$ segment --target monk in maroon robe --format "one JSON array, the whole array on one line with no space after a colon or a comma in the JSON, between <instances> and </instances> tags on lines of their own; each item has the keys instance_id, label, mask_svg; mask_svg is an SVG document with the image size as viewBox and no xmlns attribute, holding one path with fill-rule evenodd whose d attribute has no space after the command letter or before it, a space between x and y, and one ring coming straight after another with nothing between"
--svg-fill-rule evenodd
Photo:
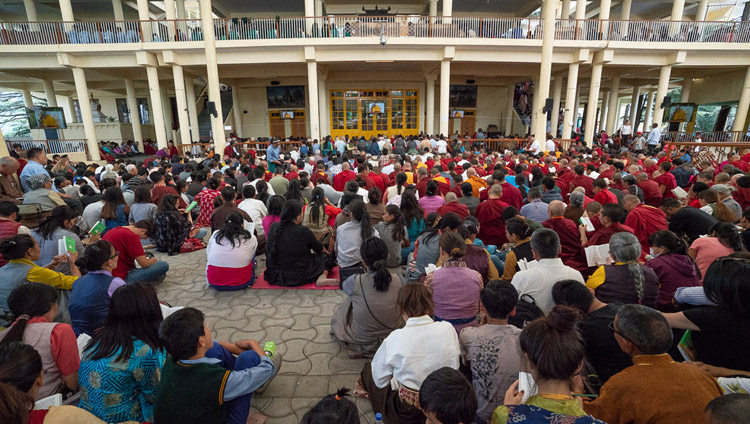
<instances>
[{"instance_id":1,"label":"monk in maroon robe","mask_svg":"<svg viewBox=\"0 0 750 424\"><path fill-rule=\"evenodd\" d=\"M585 191L585 195L590 198L593 198L595 194L593 191L593 179L585 175L584 174L585 169L583 165L577 165L575 168L575 176L570 180L569 187L569 191L573 191L577 187L583 187Z\"/></svg>"},{"instance_id":2,"label":"monk in maroon robe","mask_svg":"<svg viewBox=\"0 0 750 424\"><path fill-rule=\"evenodd\" d=\"M660 175L654 178L654 182L658 184L663 198L677 198L675 194L671 191L677 187L676 179L671 172L672 164L669 162L663 162L660 166L661 171Z\"/></svg>"},{"instance_id":3,"label":"monk in maroon robe","mask_svg":"<svg viewBox=\"0 0 750 424\"><path fill-rule=\"evenodd\" d=\"M643 191L644 199L644 204L657 208L660 206L662 198L661 190L659 184L653 180L650 180L647 173L642 173L637 176L638 181L637 186Z\"/></svg>"},{"instance_id":4,"label":"monk in maroon robe","mask_svg":"<svg viewBox=\"0 0 750 424\"><path fill-rule=\"evenodd\" d=\"M573 221L564 218L565 204L559 201L551 201L548 209L551 218L541 223L545 227L554 230L558 235L560 239L561 252L559 256L563 263L574 268L579 269L582 261L585 265L580 234L576 225Z\"/></svg>"},{"instance_id":5,"label":"monk in maroon robe","mask_svg":"<svg viewBox=\"0 0 750 424\"><path fill-rule=\"evenodd\" d=\"M599 216L599 220L601 223L601 227L593 232L593 235L589 236L587 243L583 246L584 248L596 245L608 244L612 235L621 232L629 232L634 234L634 230L627 226L620 223L620 222L624 215L625 211L622 207L617 204L607 204L602 207L602 210Z\"/></svg>"},{"instance_id":6,"label":"monk in maroon robe","mask_svg":"<svg viewBox=\"0 0 750 424\"><path fill-rule=\"evenodd\" d=\"M657 208L646 205L641 203L637 196L631 195L626 195L623 199L623 207L629 212L625 220L625 225L631 228L641 244L643 255L649 253L650 249L648 239L651 234L660 230L667 230L668 226L664 212Z\"/></svg>"},{"instance_id":7,"label":"monk in maroon robe","mask_svg":"<svg viewBox=\"0 0 750 424\"><path fill-rule=\"evenodd\" d=\"M502 218L502 212L509 205L501 200L502 192L502 188L499 184L495 184L487 190L489 193L489 198L477 206L474 216L478 219L480 226L478 237L481 240L487 245L495 245L499 247L508 242L505 230L505 224Z\"/></svg>"},{"instance_id":8,"label":"monk in maroon robe","mask_svg":"<svg viewBox=\"0 0 750 424\"><path fill-rule=\"evenodd\" d=\"M348 161L342 162L342 171L333 177L333 186L335 190L340 192L344 191L345 186L348 181L356 179L357 174L350 170L350 165Z\"/></svg>"},{"instance_id":9,"label":"monk in maroon robe","mask_svg":"<svg viewBox=\"0 0 750 424\"><path fill-rule=\"evenodd\" d=\"M437 212L441 217L446 215L448 213L455 213L463 219L465 219L470 213L468 209L464 204L458 203L458 198L455 193L449 192L445 197L445 205L437 209Z\"/></svg>"}]
</instances>

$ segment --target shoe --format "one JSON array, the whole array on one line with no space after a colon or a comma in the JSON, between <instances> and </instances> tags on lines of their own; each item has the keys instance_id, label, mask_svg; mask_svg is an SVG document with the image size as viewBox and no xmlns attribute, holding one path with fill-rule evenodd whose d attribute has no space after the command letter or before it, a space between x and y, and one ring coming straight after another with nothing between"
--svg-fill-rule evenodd
<instances>
[{"instance_id":1,"label":"shoe","mask_svg":"<svg viewBox=\"0 0 750 424\"><path fill-rule=\"evenodd\" d=\"M282 365L282 354L277 352L271 359L274 365L274 374L262 385L257 389L256 389L254 393L262 393L268 386L278 373Z\"/></svg>"}]
</instances>

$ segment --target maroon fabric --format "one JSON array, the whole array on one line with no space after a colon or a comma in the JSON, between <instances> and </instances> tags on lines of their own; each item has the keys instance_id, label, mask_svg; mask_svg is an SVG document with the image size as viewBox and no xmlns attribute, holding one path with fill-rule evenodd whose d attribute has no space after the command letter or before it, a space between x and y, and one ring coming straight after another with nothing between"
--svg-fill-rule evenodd
<instances>
[{"instance_id":1,"label":"maroon fabric","mask_svg":"<svg viewBox=\"0 0 750 424\"><path fill-rule=\"evenodd\" d=\"M368 174L369 181L370 180L373 184L380 189L381 193L385 192L386 185L385 184L383 180L380 176L379 174L373 173L372 172ZM369 191L369 186L368 189Z\"/></svg>"},{"instance_id":2,"label":"maroon fabric","mask_svg":"<svg viewBox=\"0 0 750 424\"><path fill-rule=\"evenodd\" d=\"M654 207L659 207L662 199L662 195L660 189L659 184L653 180L647 180L637 183L638 187L642 189L644 196L644 204Z\"/></svg>"},{"instance_id":3,"label":"maroon fabric","mask_svg":"<svg viewBox=\"0 0 750 424\"><path fill-rule=\"evenodd\" d=\"M594 198L593 187L593 179L585 175L576 175L570 180L569 187L569 191L571 192L577 187L583 187L585 190L585 194L587 197Z\"/></svg>"},{"instance_id":4,"label":"maroon fabric","mask_svg":"<svg viewBox=\"0 0 750 424\"><path fill-rule=\"evenodd\" d=\"M654 178L654 182L660 185L665 185L666 189L662 194L662 198L677 198L671 190L677 187L676 179L672 173L668 172ZM660 205L654 205L658 207ZM660 189L661 192L661 186Z\"/></svg>"},{"instance_id":5,"label":"maroon fabric","mask_svg":"<svg viewBox=\"0 0 750 424\"><path fill-rule=\"evenodd\" d=\"M467 217L470 214L468 208L464 205L460 203L456 202L450 202L441 207L437 209L437 212L441 217L446 215L448 213L455 213L463 219Z\"/></svg>"},{"instance_id":6,"label":"maroon fabric","mask_svg":"<svg viewBox=\"0 0 750 424\"><path fill-rule=\"evenodd\" d=\"M316 186L321 183L328 184L326 185L331 185L330 181L328 180L328 176L323 172L318 171L318 172L313 173L310 180Z\"/></svg>"},{"instance_id":7,"label":"maroon fabric","mask_svg":"<svg viewBox=\"0 0 750 424\"><path fill-rule=\"evenodd\" d=\"M293 172L289 172L283 177L290 181L294 179L298 179L299 178L299 174L297 172L291 171Z\"/></svg>"},{"instance_id":8,"label":"maroon fabric","mask_svg":"<svg viewBox=\"0 0 750 424\"><path fill-rule=\"evenodd\" d=\"M733 194L734 199L739 203L743 211L749 207L750 207L750 188L736 187L736 191Z\"/></svg>"},{"instance_id":9,"label":"maroon fabric","mask_svg":"<svg viewBox=\"0 0 750 424\"><path fill-rule=\"evenodd\" d=\"M660 209L646 205L641 204L628 213L625 221L625 225L631 228L641 244L642 248L642 255L648 254L650 249L648 238L650 234L660 230L668 230L668 226L666 220L666 215Z\"/></svg>"},{"instance_id":10,"label":"maroon fabric","mask_svg":"<svg viewBox=\"0 0 750 424\"><path fill-rule=\"evenodd\" d=\"M467 244L464 257L463 259L467 266L467 267L480 273L485 283L488 281L489 258L485 249L481 247Z\"/></svg>"},{"instance_id":11,"label":"maroon fabric","mask_svg":"<svg viewBox=\"0 0 750 424\"><path fill-rule=\"evenodd\" d=\"M188 206L174 188L166 186L155 186L152 190L152 200L155 205L160 206L161 201L165 195L170 194L178 197L178 203L177 205L178 209L183 209Z\"/></svg>"},{"instance_id":12,"label":"maroon fabric","mask_svg":"<svg viewBox=\"0 0 750 424\"><path fill-rule=\"evenodd\" d=\"M479 220L480 226L480 231L478 235L479 239L483 241L486 245L495 245L499 247L508 242L505 230L505 224L502 218L502 211L510 205L498 199L490 199L479 204L475 212L475 217Z\"/></svg>"},{"instance_id":13,"label":"maroon fabric","mask_svg":"<svg viewBox=\"0 0 750 424\"><path fill-rule=\"evenodd\" d=\"M619 223L615 223L607 227L603 227L593 232L593 236L589 237L585 247L597 245L608 244L612 235L621 232L625 232L634 233L633 229L625 225Z\"/></svg>"},{"instance_id":14,"label":"maroon fabric","mask_svg":"<svg viewBox=\"0 0 750 424\"><path fill-rule=\"evenodd\" d=\"M593 200L599 202L602 206L611 203L616 204L618 203L616 195L607 189L603 189L595 195Z\"/></svg>"},{"instance_id":15,"label":"maroon fabric","mask_svg":"<svg viewBox=\"0 0 750 424\"><path fill-rule=\"evenodd\" d=\"M333 186L335 190L340 192L344 191L345 186L347 182L351 180L356 179L356 175L353 171L349 170L345 170L334 176L333 181Z\"/></svg>"},{"instance_id":16,"label":"maroon fabric","mask_svg":"<svg viewBox=\"0 0 750 424\"><path fill-rule=\"evenodd\" d=\"M0 219L0 240L4 240L18 234L18 230L22 223L18 222L7 219ZM9 262L6 259L3 255L0 255L0 268Z\"/></svg>"},{"instance_id":17,"label":"maroon fabric","mask_svg":"<svg viewBox=\"0 0 750 424\"><path fill-rule=\"evenodd\" d=\"M559 256L565 264L570 266L571 261L579 263L582 259L582 247L578 227L570 220L563 217L555 217L541 223L544 227L554 230L558 235L560 239L561 252Z\"/></svg>"},{"instance_id":18,"label":"maroon fabric","mask_svg":"<svg viewBox=\"0 0 750 424\"><path fill-rule=\"evenodd\" d=\"M501 200L509 205L513 206L520 210L523 205L523 197L519 189L509 183L505 182L501 184L502 188L502 195L500 199Z\"/></svg>"}]
</instances>

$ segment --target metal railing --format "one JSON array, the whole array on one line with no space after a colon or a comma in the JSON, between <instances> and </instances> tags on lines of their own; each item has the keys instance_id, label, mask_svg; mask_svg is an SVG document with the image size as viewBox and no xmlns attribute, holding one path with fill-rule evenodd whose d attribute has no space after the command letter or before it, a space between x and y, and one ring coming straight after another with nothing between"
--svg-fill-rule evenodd
<instances>
[{"instance_id":1,"label":"metal railing","mask_svg":"<svg viewBox=\"0 0 750 424\"><path fill-rule=\"evenodd\" d=\"M544 28L541 18L489 17L436 17L401 15L381 17L357 16L296 17L284 18L246 18L214 19L214 32L217 40L285 39L296 38L354 38L381 37L530 39L542 40ZM178 41L203 41L203 31L200 20L150 20L146 21L46 22L0 22L0 45L61 44L99 44ZM560 19L555 22L555 39L573 41L630 41L637 42L750 43L750 22L707 21L703 22L684 21L594 20Z\"/></svg>"},{"instance_id":2,"label":"metal railing","mask_svg":"<svg viewBox=\"0 0 750 424\"><path fill-rule=\"evenodd\" d=\"M87 160L90 160L90 156L87 141L82 139L59 139L55 140L6 140L6 144L9 151L13 149L13 145L20 144L23 150L27 150L33 147L41 148L48 154L86 153Z\"/></svg>"},{"instance_id":3,"label":"metal railing","mask_svg":"<svg viewBox=\"0 0 750 424\"><path fill-rule=\"evenodd\" d=\"M711 143L750 143L750 133L742 131L718 131L714 132L705 132L701 133L700 142ZM661 139L665 142L696 143L697 138L697 133L683 132L664 132Z\"/></svg>"}]
</instances>

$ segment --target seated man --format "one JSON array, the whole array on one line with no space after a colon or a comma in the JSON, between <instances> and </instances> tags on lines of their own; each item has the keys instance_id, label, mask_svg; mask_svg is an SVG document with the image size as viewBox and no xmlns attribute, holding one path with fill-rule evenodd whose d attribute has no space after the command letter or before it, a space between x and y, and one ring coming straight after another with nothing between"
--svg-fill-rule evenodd
<instances>
[{"instance_id":1,"label":"seated man","mask_svg":"<svg viewBox=\"0 0 750 424\"><path fill-rule=\"evenodd\" d=\"M627 232L634 233L633 229L620 223L625 213L624 209L616 203L612 203L603 205L599 218L601 227L592 232L593 233L588 239L583 248L596 245L608 244L612 235L621 232ZM587 235L585 226L580 225L579 229L583 237Z\"/></svg>"},{"instance_id":2,"label":"seated man","mask_svg":"<svg viewBox=\"0 0 750 424\"><path fill-rule=\"evenodd\" d=\"M273 361L266 354L256 340L242 340L235 343L220 342L213 339L202 312L188 307L175 312L162 322L159 329L159 336L170 356L166 360L162 373L154 409L155 422L165 424L194 422L243 424L247 421L252 393L272 379L280 364L281 356L277 353Z\"/></svg>"},{"instance_id":3,"label":"seated man","mask_svg":"<svg viewBox=\"0 0 750 424\"><path fill-rule=\"evenodd\" d=\"M419 392L419 398L420 406L427 419L426 423L442 424L457 423L469 424L474 422L477 405L477 399L470 383L460 372L449 367L443 367L431 373L423 382Z\"/></svg>"},{"instance_id":4,"label":"seated man","mask_svg":"<svg viewBox=\"0 0 750 424\"><path fill-rule=\"evenodd\" d=\"M150 220L141 220L132 225L116 227L107 232L102 239L112 243L119 255L117 266L112 272L112 276L121 278L128 283L143 282L159 282L163 281L169 268L169 263L153 258L148 258L145 254L141 240L146 239L153 239L155 232L154 222ZM135 267L136 261L141 268Z\"/></svg>"},{"instance_id":5,"label":"seated man","mask_svg":"<svg viewBox=\"0 0 750 424\"><path fill-rule=\"evenodd\" d=\"M746 424L750 424L750 414L747 413L750 411L750 395L743 393L730 393L712 400L707 406L705 411L707 424L722 424L727 423Z\"/></svg>"},{"instance_id":6,"label":"seated man","mask_svg":"<svg viewBox=\"0 0 750 424\"><path fill-rule=\"evenodd\" d=\"M584 402L584 411L607 423L681 423L698 422L709 402L722 394L717 381L705 371L692 365L674 362L667 352L672 344L672 331L668 322L660 312L645 306L629 304L621 307L612 323L612 330L621 349L633 358L634 365L613 376L602 388L599 397L591 402Z\"/></svg>"},{"instance_id":7,"label":"seated man","mask_svg":"<svg viewBox=\"0 0 750 424\"><path fill-rule=\"evenodd\" d=\"M561 250L560 254L560 258L567 266L576 267L583 262L585 266L585 257L582 248L581 238L576 224L570 220L564 218L564 215L566 207L564 203L559 201L552 201L548 206L549 218L541 223L544 227L554 230L559 237Z\"/></svg>"},{"instance_id":8,"label":"seated man","mask_svg":"<svg viewBox=\"0 0 750 424\"><path fill-rule=\"evenodd\" d=\"M459 337L464 360L471 367L474 387L479 404L476 414L482 421L490 421L494 408L503 402L505 393L518 377L520 369L519 343L520 329L508 323L508 317L514 314L519 292L510 284L496 280L488 283L480 293L480 310L486 318L479 327L467 327L462 330ZM488 369L489 363L494 364Z\"/></svg>"}]
</instances>

